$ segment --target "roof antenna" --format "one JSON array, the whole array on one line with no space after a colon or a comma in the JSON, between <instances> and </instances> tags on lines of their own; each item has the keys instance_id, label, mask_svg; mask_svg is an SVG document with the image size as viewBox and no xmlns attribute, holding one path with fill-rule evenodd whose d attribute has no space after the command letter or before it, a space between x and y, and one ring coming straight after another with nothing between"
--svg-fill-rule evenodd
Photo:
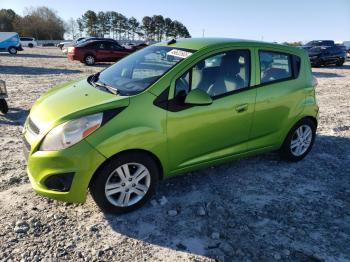
<instances>
[{"instance_id":1,"label":"roof antenna","mask_svg":"<svg viewBox=\"0 0 350 262\"><path fill-rule=\"evenodd\" d=\"M167 45L175 44L176 43L176 39L172 38L174 39L171 39L171 40L167 42Z\"/></svg>"}]
</instances>

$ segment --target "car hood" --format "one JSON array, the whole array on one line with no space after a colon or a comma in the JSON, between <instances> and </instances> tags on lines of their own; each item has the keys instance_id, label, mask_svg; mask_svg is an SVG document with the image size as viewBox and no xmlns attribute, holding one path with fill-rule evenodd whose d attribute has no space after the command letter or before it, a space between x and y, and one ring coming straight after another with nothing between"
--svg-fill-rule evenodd
<instances>
[{"instance_id":1,"label":"car hood","mask_svg":"<svg viewBox=\"0 0 350 262\"><path fill-rule=\"evenodd\" d=\"M46 133L55 126L66 121L86 115L104 111L110 109L127 106L129 103L129 97L116 95L99 90L88 83L86 78L80 80L64 83L54 87L44 94L34 103L29 116L31 120L39 129L41 134Z\"/></svg>"}]
</instances>

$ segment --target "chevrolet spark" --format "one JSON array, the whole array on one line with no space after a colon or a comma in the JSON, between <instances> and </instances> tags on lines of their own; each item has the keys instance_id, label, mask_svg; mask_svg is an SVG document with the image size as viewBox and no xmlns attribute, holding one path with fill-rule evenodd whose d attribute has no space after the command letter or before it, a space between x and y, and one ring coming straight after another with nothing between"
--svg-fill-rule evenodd
<instances>
[{"instance_id":1,"label":"chevrolet spark","mask_svg":"<svg viewBox=\"0 0 350 262\"><path fill-rule=\"evenodd\" d=\"M307 53L304 50L270 43L231 39L180 39L154 45L134 53L102 71L89 77L56 86L40 97L33 106L24 126L24 149L27 160L27 170L33 189L41 195L69 202L84 203L88 190L99 207L106 212L121 213L133 210L144 204L154 193L158 182L162 179L181 173L218 164L249 155L278 150L283 158L292 161L302 160L309 152L314 142L318 115L318 108L315 98L315 88L317 81L313 78Z\"/></svg>"}]
</instances>

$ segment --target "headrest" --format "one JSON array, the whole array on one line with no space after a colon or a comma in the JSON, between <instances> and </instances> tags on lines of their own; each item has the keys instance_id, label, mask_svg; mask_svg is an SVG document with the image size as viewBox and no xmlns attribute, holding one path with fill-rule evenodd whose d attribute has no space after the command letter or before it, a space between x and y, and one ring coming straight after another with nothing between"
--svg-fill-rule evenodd
<instances>
[{"instance_id":1,"label":"headrest","mask_svg":"<svg viewBox=\"0 0 350 262\"><path fill-rule=\"evenodd\" d=\"M198 70L202 70L205 66L205 60L202 60L196 64L195 68Z\"/></svg>"},{"instance_id":2,"label":"headrest","mask_svg":"<svg viewBox=\"0 0 350 262\"><path fill-rule=\"evenodd\" d=\"M234 75L238 74L240 72L239 55L235 54L226 54L222 59L221 65L221 69L225 74Z\"/></svg>"}]
</instances>

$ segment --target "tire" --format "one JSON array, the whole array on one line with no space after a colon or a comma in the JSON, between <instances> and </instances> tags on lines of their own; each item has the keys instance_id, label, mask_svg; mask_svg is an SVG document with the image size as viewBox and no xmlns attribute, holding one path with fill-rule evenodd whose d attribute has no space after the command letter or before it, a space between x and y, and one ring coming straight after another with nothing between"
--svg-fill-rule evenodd
<instances>
[{"instance_id":1,"label":"tire","mask_svg":"<svg viewBox=\"0 0 350 262\"><path fill-rule=\"evenodd\" d=\"M308 118L304 118L297 123L293 127L288 134L280 150L280 154L283 159L294 162L302 160L311 150L314 143L316 132L316 127L313 121ZM299 140L300 134L304 137ZM306 136L307 133L311 136ZM300 151L297 151L299 147Z\"/></svg>"},{"instance_id":2,"label":"tire","mask_svg":"<svg viewBox=\"0 0 350 262\"><path fill-rule=\"evenodd\" d=\"M146 153L138 152L126 152L128 153L123 153L113 158L105 165L96 172L90 184L90 191L94 200L101 210L108 213L119 214L130 212L139 208L143 205L154 195L159 179L159 170L157 165L153 158ZM141 173L137 175L140 171Z\"/></svg>"},{"instance_id":3,"label":"tire","mask_svg":"<svg viewBox=\"0 0 350 262\"><path fill-rule=\"evenodd\" d=\"M344 60L340 59L336 62L336 66L343 66L344 62Z\"/></svg>"},{"instance_id":4,"label":"tire","mask_svg":"<svg viewBox=\"0 0 350 262\"><path fill-rule=\"evenodd\" d=\"M315 62L312 66L312 67L319 68L321 65L321 61L317 60L317 62Z\"/></svg>"},{"instance_id":5,"label":"tire","mask_svg":"<svg viewBox=\"0 0 350 262\"><path fill-rule=\"evenodd\" d=\"M9 107L8 109L8 105L5 99L0 99L0 112L3 114L7 114Z\"/></svg>"},{"instance_id":6,"label":"tire","mask_svg":"<svg viewBox=\"0 0 350 262\"><path fill-rule=\"evenodd\" d=\"M29 43L28 46L29 48L33 48L35 46L31 43Z\"/></svg>"},{"instance_id":7,"label":"tire","mask_svg":"<svg viewBox=\"0 0 350 262\"><path fill-rule=\"evenodd\" d=\"M84 59L84 63L89 66L94 65L96 61L95 62L95 57L92 55L87 55Z\"/></svg>"},{"instance_id":8,"label":"tire","mask_svg":"<svg viewBox=\"0 0 350 262\"><path fill-rule=\"evenodd\" d=\"M9 53L13 55L13 54L17 54L17 48L15 47L9 47L8 50Z\"/></svg>"}]
</instances>

